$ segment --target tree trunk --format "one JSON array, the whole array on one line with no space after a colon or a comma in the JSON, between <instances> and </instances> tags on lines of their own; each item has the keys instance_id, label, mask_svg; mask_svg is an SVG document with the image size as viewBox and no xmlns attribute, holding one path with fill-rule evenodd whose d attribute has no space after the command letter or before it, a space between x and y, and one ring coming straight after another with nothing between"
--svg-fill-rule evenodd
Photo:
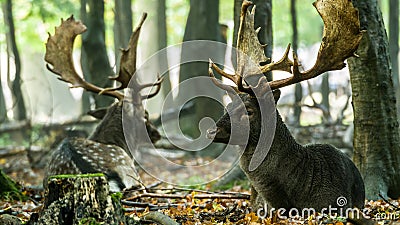
<instances>
[{"instance_id":1,"label":"tree trunk","mask_svg":"<svg viewBox=\"0 0 400 225\"><path fill-rule=\"evenodd\" d=\"M82 96L82 101L81 99L82 105L82 110L81 108L82 115L86 115L91 109L91 101L90 103L91 94L85 91L83 91ZM88 67L87 55L85 51L81 47L81 56L80 61L83 75L84 74L89 74ZM80 13L81 21L87 21L87 14L86 10L87 0L80 0L81 7L80 9Z\"/></svg>"},{"instance_id":2,"label":"tree trunk","mask_svg":"<svg viewBox=\"0 0 400 225\"><path fill-rule=\"evenodd\" d=\"M16 41L14 23L13 19L12 6L12 0L6 0L3 4L3 13L5 24L8 29L6 34L7 44L7 49L8 49L7 53L9 58L13 57L15 65L15 74L14 79L11 84L11 89L14 105L13 112L14 110L14 119L19 120L24 120L27 118L25 105L22 93L21 86L21 62L18 50Z\"/></svg>"},{"instance_id":3,"label":"tree trunk","mask_svg":"<svg viewBox=\"0 0 400 225\"><path fill-rule=\"evenodd\" d=\"M326 72L326 73L322 75L321 92L322 97L322 101L321 103L323 107L327 110L328 115L330 115L330 109L329 95L330 91L329 82L329 72ZM332 121L329 121L330 116L329 117L325 119L328 119L328 122L330 122Z\"/></svg>"},{"instance_id":4,"label":"tree trunk","mask_svg":"<svg viewBox=\"0 0 400 225\"><path fill-rule=\"evenodd\" d=\"M4 96L2 84L1 86L1 71L0 73L0 124L8 120L7 114L7 110ZM1 65L0 67L0 72L1 70Z\"/></svg>"},{"instance_id":5,"label":"tree trunk","mask_svg":"<svg viewBox=\"0 0 400 225\"><path fill-rule=\"evenodd\" d=\"M101 174L87 174L83 175L59 175L59 177L50 178L48 185L47 195L45 199L44 205L39 218L35 225L48 224L60 225L67 224L75 225L82 224L126 224L126 222L123 211L118 199L112 198L109 194L109 187L105 176Z\"/></svg>"},{"instance_id":6,"label":"tree trunk","mask_svg":"<svg viewBox=\"0 0 400 225\"><path fill-rule=\"evenodd\" d=\"M6 214L2 214L1 216L0 214L0 224L5 225L18 225L22 224L21 220L18 217Z\"/></svg>"},{"instance_id":7,"label":"tree trunk","mask_svg":"<svg viewBox=\"0 0 400 225\"><path fill-rule=\"evenodd\" d=\"M115 75L110 65L106 48L105 41L104 5L104 1L88 0L86 1L80 1L87 4L82 5L83 9L88 8L86 17L82 17L82 21L87 27L87 31L82 34L82 51L86 56L86 63L82 63L82 68L86 80L100 87L112 87L112 82L107 78L110 76ZM108 106L115 100L109 97L96 94L91 94L95 101L96 108L104 107Z\"/></svg>"},{"instance_id":8,"label":"tree trunk","mask_svg":"<svg viewBox=\"0 0 400 225\"><path fill-rule=\"evenodd\" d=\"M103 174L82 174L80 175L58 175L49 178L46 192L47 194L45 198L44 205L38 217L32 216L29 224L40 225L45 225L49 224L60 225L68 224L72 225L91 224L108 224L121 225L119 224L139 225L143 223L129 216L125 216L123 209L120 203L120 194L116 193L110 195L108 182ZM145 215L144 219L152 221L162 225L177 225L177 223L169 217L159 212L152 212Z\"/></svg>"},{"instance_id":9,"label":"tree trunk","mask_svg":"<svg viewBox=\"0 0 400 225\"><path fill-rule=\"evenodd\" d=\"M291 0L290 3L291 22L292 32L292 47L293 51L297 54L298 44L298 38L297 19L296 4L296 0ZM301 109L301 103L303 95L302 87L300 83L296 83L295 85L294 102L294 106L293 110L294 120L293 122L298 125L300 125ZM310 95L313 93L309 93Z\"/></svg>"},{"instance_id":10,"label":"tree trunk","mask_svg":"<svg viewBox=\"0 0 400 225\"><path fill-rule=\"evenodd\" d=\"M238 31L240 23L240 18L241 8L243 0L234 0L234 21L233 38L233 42L232 44L236 49L237 45L237 39ZM231 58L232 64L235 69L236 67L236 55L232 53Z\"/></svg>"},{"instance_id":11,"label":"tree trunk","mask_svg":"<svg viewBox=\"0 0 400 225\"><path fill-rule=\"evenodd\" d=\"M393 81L395 90L398 91L399 85L399 65L398 61L399 45L398 43L399 39L399 1L397 1L389 0L389 46L390 56L392 68Z\"/></svg>"},{"instance_id":12,"label":"tree trunk","mask_svg":"<svg viewBox=\"0 0 400 225\"><path fill-rule=\"evenodd\" d=\"M359 10L361 29L366 30L357 52L359 58L353 57L348 59L353 96L352 95L354 114L354 154L353 159L363 176L366 188L366 195L367 199L374 200L378 199L380 194L396 199L400 196L400 159L399 138L398 125L396 113L396 102L392 80L389 57L388 47L388 43L381 13L377 4L377 0L354 0L353 3Z\"/></svg>"},{"instance_id":13,"label":"tree trunk","mask_svg":"<svg viewBox=\"0 0 400 225\"><path fill-rule=\"evenodd\" d=\"M219 0L190 0L190 11L187 20L183 41L200 40L206 40L217 41L221 40L220 26L218 21L219 11ZM192 100L195 104L196 112L193 116L188 116L182 119L181 126L183 133L194 138L198 137L200 133L197 125L202 118L207 117L213 118L216 121L222 114L222 108L219 103L206 97L199 97ZM193 77L202 76L208 76L208 62L193 62L189 63L181 64L179 82L182 82ZM203 52L206 46L202 47L200 43L197 50L192 49L194 48L187 49L183 47L182 49L181 58L186 59L193 56L194 52ZM193 87L190 93L182 93L180 89L179 95L186 96L184 95L196 96L197 94L202 92L202 87ZM225 52L212 53L217 56L224 60ZM219 90L217 88L208 91L219 93Z\"/></svg>"},{"instance_id":14,"label":"tree trunk","mask_svg":"<svg viewBox=\"0 0 400 225\"><path fill-rule=\"evenodd\" d=\"M128 46L129 39L132 33L133 28L132 21L132 5L131 0L115 0L114 23L114 47L115 53L116 71L119 71L121 53L120 49Z\"/></svg>"},{"instance_id":15,"label":"tree trunk","mask_svg":"<svg viewBox=\"0 0 400 225\"><path fill-rule=\"evenodd\" d=\"M158 0L157 5L157 12L158 30L157 35L158 33L158 48L159 50L163 49L167 47L167 28L166 19L167 21L166 14L166 0ZM168 72L167 74L163 74L164 78L164 80L162 84L162 93L164 97L171 91L171 85L170 80ZM160 68L168 68L168 59L160 54L159 57ZM163 64L167 64L167 65L161 65Z\"/></svg>"}]
</instances>

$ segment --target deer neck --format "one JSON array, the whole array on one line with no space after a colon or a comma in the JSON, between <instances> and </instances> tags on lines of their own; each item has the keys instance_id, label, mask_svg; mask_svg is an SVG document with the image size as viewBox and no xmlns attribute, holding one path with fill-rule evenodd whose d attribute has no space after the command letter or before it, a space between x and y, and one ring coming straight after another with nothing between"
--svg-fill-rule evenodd
<instances>
[{"instance_id":1,"label":"deer neck","mask_svg":"<svg viewBox=\"0 0 400 225\"><path fill-rule=\"evenodd\" d=\"M118 117L114 119L103 119L96 128L94 132L92 133L88 139L94 141L105 144L115 145L120 147L127 151L128 147L123 133L121 117Z\"/></svg>"},{"instance_id":2,"label":"deer neck","mask_svg":"<svg viewBox=\"0 0 400 225\"><path fill-rule=\"evenodd\" d=\"M278 110L276 110L276 127L273 142L270 151L277 154L282 156L288 158L292 155L296 156L297 153L303 149L302 145L298 144L292 135L283 121L281 116Z\"/></svg>"},{"instance_id":3,"label":"deer neck","mask_svg":"<svg viewBox=\"0 0 400 225\"><path fill-rule=\"evenodd\" d=\"M304 147L296 142L287 127L284 123L281 116L276 109L276 128L271 147L270 147L267 155L264 160L263 164L267 164L272 166L279 164L282 160L289 161L297 161L301 159ZM259 139L259 137L255 138L250 138L245 150L242 156L241 160L241 164L242 168L246 171L255 152ZM292 164L296 165L297 163Z\"/></svg>"}]
</instances>

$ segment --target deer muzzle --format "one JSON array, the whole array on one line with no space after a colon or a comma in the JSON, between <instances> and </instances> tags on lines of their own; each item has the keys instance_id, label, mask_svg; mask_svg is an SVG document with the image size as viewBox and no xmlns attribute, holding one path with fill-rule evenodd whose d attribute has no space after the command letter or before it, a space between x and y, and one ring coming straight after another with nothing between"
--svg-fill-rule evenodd
<instances>
[{"instance_id":1,"label":"deer muzzle","mask_svg":"<svg viewBox=\"0 0 400 225\"><path fill-rule=\"evenodd\" d=\"M213 139L213 142L226 143L228 143L230 138L230 134L225 131L223 131L225 130L218 127L214 127L216 128L211 128L207 130L207 138L209 139Z\"/></svg>"}]
</instances>

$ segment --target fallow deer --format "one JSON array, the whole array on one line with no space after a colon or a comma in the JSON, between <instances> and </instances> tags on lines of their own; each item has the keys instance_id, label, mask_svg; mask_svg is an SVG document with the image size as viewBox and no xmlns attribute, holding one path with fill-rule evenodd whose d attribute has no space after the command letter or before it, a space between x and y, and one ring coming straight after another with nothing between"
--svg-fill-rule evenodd
<instances>
[{"instance_id":1,"label":"fallow deer","mask_svg":"<svg viewBox=\"0 0 400 225\"><path fill-rule=\"evenodd\" d=\"M137 125L138 129L142 129L136 134L150 134L153 143L160 138L158 131L151 123L141 101L153 97L159 92L162 79L160 78L153 84L139 84L136 77L132 77L136 71L136 54L139 35L142 25L147 17L145 13L138 26L131 35L128 48L122 50L122 54L118 76L110 78L119 81L121 85L115 88L100 88L84 80L75 70L72 55L74 39L87 29L80 21L76 21L73 16L62 22L60 26L55 28L55 35L50 35L46 44L46 51L45 60L50 71L58 75L60 80L71 84L73 88L80 87L88 91L117 98L118 102L114 103L105 110L100 110L93 113L95 117L102 119L89 138L68 138L64 140L52 155L46 171L46 175L44 179L44 186L46 186L48 177L52 175L67 174L104 173L108 179L111 191L119 191L125 188L138 184L138 179L131 152L136 149L129 149L123 130L123 112L127 117L127 121L133 126ZM140 90L154 86L158 87L156 91L146 95L141 95ZM143 141L138 135L128 139L133 142L130 148ZM123 93L118 90L127 89L128 93L125 98ZM131 85L127 86L132 78Z\"/></svg>"},{"instance_id":2,"label":"fallow deer","mask_svg":"<svg viewBox=\"0 0 400 225\"><path fill-rule=\"evenodd\" d=\"M237 67L234 74L227 74L210 60L209 74L215 85L227 91L230 96L237 95L228 106L228 112L217 121L216 127L208 130L208 136L215 142L242 145L244 150L240 160L240 166L252 184L252 198L256 200L257 192L260 200L275 208L295 209L313 208L318 211L330 206L338 208L363 207L365 195L363 179L355 165L347 156L331 145L321 144L312 144L304 146L297 143L288 130L277 110L274 108L271 113L261 113L260 106L271 98L272 108L280 96L279 88L313 78L327 71L342 69L345 65L344 60L354 55L360 42L362 35L357 11L349 0L317 0L313 4L324 21L324 33L315 65L310 70L300 71L297 56L293 53L293 61L289 59L289 44L283 57L279 61L266 64L267 58L257 37L258 30L254 30L254 17L255 5L250 13L251 2L245 0L242 5L237 47ZM267 152L264 158L252 158L257 156L256 148L262 140L261 134L263 129L268 133L274 132L270 147L266 146L262 151ZM249 128L248 139L247 143L240 143L242 138L234 138L232 133L244 128L240 126L243 120L248 120ZM264 74L274 70L285 71L293 74L288 78L268 82ZM261 121L270 119L263 117L275 114L274 121L276 121L274 130L268 130ZM214 70L234 82L236 86L232 86L219 82L214 76ZM259 76L258 84L250 84L246 78ZM263 94L267 94L267 98L257 98ZM256 66L251 67L249 60L253 61ZM348 202L339 202L340 199Z\"/></svg>"}]
</instances>

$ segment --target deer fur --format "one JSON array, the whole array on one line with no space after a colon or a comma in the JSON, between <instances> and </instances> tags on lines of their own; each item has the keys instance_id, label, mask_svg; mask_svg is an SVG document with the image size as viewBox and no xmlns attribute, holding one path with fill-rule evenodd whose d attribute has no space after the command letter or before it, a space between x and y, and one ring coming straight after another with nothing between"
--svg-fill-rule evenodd
<instances>
[{"instance_id":1,"label":"deer fur","mask_svg":"<svg viewBox=\"0 0 400 225\"><path fill-rule=\"evenodd\" d=\"M132 156L125 139L122 123L122 113L124 109L121 102L117 102L105 109L100 109L89 113L102 120L88 139L80 138L66 138L53 153L49 162L44 180L44 186L47 187L47 181L49 176L60 174L75 174L98 173L104 173L109 181L111 191L115 192L137 184L137 176ZM147 113L139 104L138 107L130 108L129 111L136 110L135 117L136 122L144 122L148 131L140 131L149 134L152 141L157 141L160 137L158 132L148 119ZM142 140L136 139L132 140L139 143ZM134 112L126 112L131 114Z\"/></svg>"},{"instance_id":2,"label":"deer fur","mask_svg":"<svg viewBox=\"0 0 400 225\"><path fill-rule=\"evenodd\" d=\"M312 144L303 146L297 143L282 120L278 110L276 110L276 129L272 144L266 157L259 167L253 171L249 171L250 161L254 154L255 149L258 143L261 130L261 116L257 100L254 96L246 93L240 93L239 97L246 107L247 112L252 112L247 115L250 125L249 139L243 154L240 159L240 165L250 181L255 191L252 195L252 199L256 199L258 193L258 199L272 207L289 209L294 208L300 209L307 208L313 208L318 211L329 206L338 208L337 199L344 196L347 200L347 204L343 208L355 207L362 208L364 204L365 193L363 180L358 170L352 161L343 153L331 145L321 144ZM230 117L227 113L218 120L216 128L210 131L214 136L214 142L229 143L231 127L230 119L237 120L245 115L238 115L233 111ZM279 100L280 93L278 89L274 93L275 101Z\"/></svg>"}]
</instances>

